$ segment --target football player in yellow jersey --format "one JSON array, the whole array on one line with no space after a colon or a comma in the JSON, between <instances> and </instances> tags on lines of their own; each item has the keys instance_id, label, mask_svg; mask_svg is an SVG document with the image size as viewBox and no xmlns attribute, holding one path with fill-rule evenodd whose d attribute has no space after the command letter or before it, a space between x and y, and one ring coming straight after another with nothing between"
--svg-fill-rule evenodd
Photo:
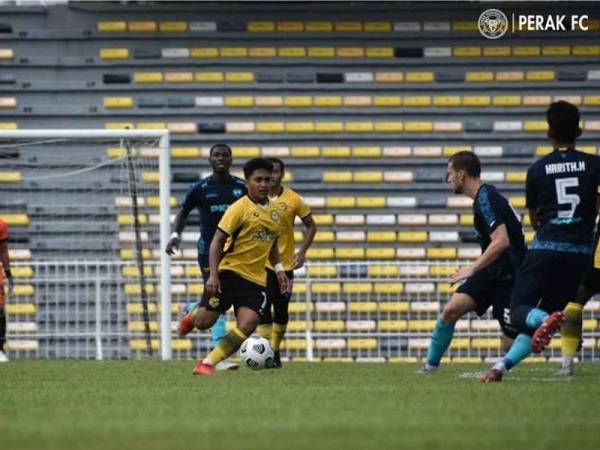
<instances>
[{"instance_id":1,"label":"football player in yellow jersey","mask_svg":"<svg viewBox=\"0 0 600 450\"><path fill-rule=\"evenodd\" d=\"M254 331L267 305L266 289L267 283L265 268L268 259L273 264L281 293L290 291L290 284L280 260L277 241L281 233L281 219L280 214L268 198L271 181L272 164L268 160L261 158L256 158L247 162L244 167L244 173L248 194L232 204L226 211L218 225L209 249L209 262L210 274L205 286L205 291L199 306L183 316L179 324L179 335L184 336L196 328L203 330L209 329L221 314L233 306L236 314L237 324L202 361L198 362L193 371L194 375L214 375L215 365L233 354Z\"/></svg>"},{"instance_id":2,"label":"football player in yellow jersey","mask_svg":"<svg viewBox=\"0 0 600 450\"><path fill-rule=\"evenodd\" d=\"M279 250L286 276L293 281L293 271L303 266L307 251L314 239L317 228L310 209L299 194L288 188L284 188L281 184L285 174L285 165L279 158L266 158L273 164L272 177L272 184L269 195L270 202L274 204L281 217L282 234L278 241ZM292 291L282 293L280 292L276 275L272 265L267 265L267 293L268 305L259 323L258 331L261 336L270 339L274 354L273 368L281 368L280 349L281 343L284 337L289 319L288 308ZM306 228L305 236L297 252L295 252L294 231L294 222L296 217L300 218ZM271 313L271 304L275 313Z\"/></svg>"}]
</instances>

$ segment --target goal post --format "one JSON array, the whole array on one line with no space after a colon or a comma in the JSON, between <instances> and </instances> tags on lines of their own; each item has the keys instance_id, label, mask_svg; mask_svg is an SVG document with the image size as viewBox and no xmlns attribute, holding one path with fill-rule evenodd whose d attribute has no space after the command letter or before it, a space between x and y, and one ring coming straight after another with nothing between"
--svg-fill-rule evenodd
<instances>
[{"instance_id":1,"label":"goal post","mask_svg":"<svg viewBox=\"0 0 600 450\"><path fill-rule=\"evenodd\" d=\"M172 356L171 343L171 258L164 250L169 240L170 234L170 202L171 190L170 181L171 177L170 162L170 134L168 130L108 130L86 129L33 129L31 130L14 130L0 131L0 141L19 141L49 139L62 139L73 140L80 139L102 141L152 139L158 141L159 200L160 283L160 288L158 293L160 300L160 354L162 360L170 360Z\"/></svg>"}]
</instances>

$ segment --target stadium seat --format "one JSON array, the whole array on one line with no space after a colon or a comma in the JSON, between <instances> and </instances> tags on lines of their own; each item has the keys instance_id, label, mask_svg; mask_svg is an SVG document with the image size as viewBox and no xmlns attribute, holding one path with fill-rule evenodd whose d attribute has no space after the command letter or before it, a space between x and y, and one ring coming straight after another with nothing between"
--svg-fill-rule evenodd
<instances>
[{"instance_id":1,"label":"stadium seat","mask_svg":"<svg viewBox=\"0 0 600 450\"><path fill-rule=\"evenodd\" d=\"M485 71L483 72L466 72L465 77L465 82L472 83L493 82L494 78L494 72Z\"/></svg>"},{"instance_id":2,"label":"stadium seat","mask_svg":"<svg viewBox=\"0 0 600 450\"><path fill-rule=\"evenodd\" d=\"M483 48L483 57L508 57L512 55L512 50L510 46L487 46Z\"/></svg>"},{"instance_id":3,"label":"stadium seat","mask_svg":"<svg viewBox=\"0 0 600 450\"><path fill-rule=\"evenodd\" d=\"M150 21L128 21L128 29L130 32L143 33L149 33L157 31L157 26L156 22Z\"/></svg>"},{"instance_id":4,"label":"stadium seat","mask_svg":"<svg viewBox=\"0 0 600 450\"><path fill-rule=\"evenodd\" d=\"M334 259L334 250L330 248L310 248L307 252L307 258L310 259L323 260Z\"/></svg>"},{"instance_id":5,"label":"stadium seat","mask_svg":"<svg viewBox=\"0 0 600 450\"><path fill-rule=\"evenodd\" d=\"M190 57L193 58L203 59L204 58L218 58L219 56L219 49L217 48L191 48L190 51Z\"/></svg>"},{"instance_id":6,"label":"stadium seat","mask_svg":"<svg viewBox=\"0 0 600 450\"><path fill-rule=\"evenodd\" d=\"M308 47L307 53L309 58L335 58L335 49L332 47Z\"/></svg>"},{"instance_id":7,"label":"stadium seat","mask_svg":"<svg viewBox=\"0 0 600 450\"><path fill-rule=\"evenodd\" d=\"M515 82L522 81L526 78L524 72L520 71L502 71L496 73L496 81L501 82Z\"/></svg>"},{"instance_id":8,"label":"stadium seat","mask_svg":"<svg viewBox=\"0 0 600 450\"><path fill-rule=\"evenodd\" d=\"M481 52L481 47L455 47L453 50L453 56L459 58L466 58L477 57L481 56L482 50Z\"/></svg>"},{"instance_id":9,"label":"stadium seat","mask_svg":"<svg viewBox=\"0 0 600 450\"><path fill-rule=\"evenodd\" d=\"M435 76L434 72L406 72L406 83L431 83L435 81Z\"/></svg>"},{"instance_id":10,"label":"stadium seat","mask_svg":"<svg viewBox=\"0 0 600 450\"><path fill-rule=\"evenodd\" d=\"M377 72L375 75L375 81L381 83L399 83L404 81L404 72Z\"/></svg>"},{"instance_id":11,"label":"stadium seat","mask_svg":"<svg viewBox=\"0 0 600 450\"><path fill-rule=\"evenodd\" d=\"M106 60L123 60L129 58L129 50L126 48L104 48L100 50L100 55L101 59ZM0 59L6 59L1 57L0 57Z\"/></svg>"},{"instance_id":12,"label":"stadium seat","mask_svg":"<svg viewBox=\"0 0 600 450\"><path fill-rule=\"evenodd\" d=\"M404 283L392 283L387 282L383 283L374 283L374 293L379 294L398 295L404 293ZM409 308L403 303L390 303L388 304L380 303L380 311L391 312L406 312Z\"/></svg>"},{"instance_id":13,"label":"stadium seat","mask_svg":"<svg viewBox=\"0 0 600 450\"><path fill-rule=\"evenodd\" d=\"M406 331L408 328L408 324L406 320L379 320L378 323L379 330L382 332L391 332Z\"/></svg>"},{"instance_id":14,"label":"stadium seat","mask_svg":"<svg viewBox=\"0 0 600 450\"><path fill-rule=\"evenodd\" d=\"M555 80L555 72L551 70L545 71L528 71L526 74L526 80L536 82L547 82Z\"/></svg>"},{"instance_id":15,"label":"stadium seat","mask_svg":"<svg viewBox=\"0 0 600 450\"><path fill-rule=\"evenodd\" d=\"M20 172L14 171L3 171L1 172L0 173L0 184L5 184L20 183L22 180L22 175Z\"/></svg>"},{"instance_id":16,"label":"stadium seat","mask_svg":"<svg viewBox=\"0 0 600 450\"><path fill-rule=\"evenodd\" d=\"M365 248L335 248L335 258L339 260L344 260L365 259Z\"/></svg>"}]
</instances>

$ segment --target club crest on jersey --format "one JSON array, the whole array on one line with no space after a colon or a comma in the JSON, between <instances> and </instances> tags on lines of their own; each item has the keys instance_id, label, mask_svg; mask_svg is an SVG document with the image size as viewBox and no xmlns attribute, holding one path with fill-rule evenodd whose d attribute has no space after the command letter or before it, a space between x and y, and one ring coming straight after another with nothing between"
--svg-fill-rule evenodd
<instances>
[{"instance_id":1,"label":"club crest on jersey","mask_svg":"<svg viewBox=\"0 0 600 450\"><path fill-rule=\"evenodd\" d=\"M240 197L242 194L242 190L240 189L234 189L232 192L235 197Z\"/></svg>"},{"instance_id":2,"label":"club crest on jersey","mask_svg":"<svg viewBox=\"0 0 600 450\"><path fill-rule=\"evenodd\" d=\"M273 221L279 221L280 216L278 212L273 210L272 212L271 210L271 217Z\"/></svg>"},{"instance_id":3,"label":"club crest on jersey","mask_svg":"<svg viewBox=\"0 0 600 450\"><path fill-rule=\"evenodd\" d=\"M212 308L216 308L218 307L220 303L220 299L218 297L214 297L214 296L210 298L208 302L210 307Z\"/></svg>"}]
</instances>

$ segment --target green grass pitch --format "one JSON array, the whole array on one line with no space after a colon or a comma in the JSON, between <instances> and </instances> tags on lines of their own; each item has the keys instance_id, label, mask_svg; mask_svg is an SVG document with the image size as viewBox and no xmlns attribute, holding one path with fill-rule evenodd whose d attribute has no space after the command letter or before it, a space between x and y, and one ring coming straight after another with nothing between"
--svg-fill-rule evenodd
<instances>
[{"instance_id":1,"label":"green grass pitch","mask_svg":"<svg viewBox=\"0 0 600 450\"><path fill-rule=\"evenodd\" d=\"M499 384L483 385L474 377L486 366L448 364L435 374L418 376L416 364L290 363L282 370L229 372L208 378L192 377L193 361L160 362L155 361L85 362L81 361L23 361L0 365L0 449L103 449L237 449L462 449L597 449L600 445L600 364L579 365L576 377L570 380L553 378L554 364L523 364Z\"/></svg>"}]
</instances>

